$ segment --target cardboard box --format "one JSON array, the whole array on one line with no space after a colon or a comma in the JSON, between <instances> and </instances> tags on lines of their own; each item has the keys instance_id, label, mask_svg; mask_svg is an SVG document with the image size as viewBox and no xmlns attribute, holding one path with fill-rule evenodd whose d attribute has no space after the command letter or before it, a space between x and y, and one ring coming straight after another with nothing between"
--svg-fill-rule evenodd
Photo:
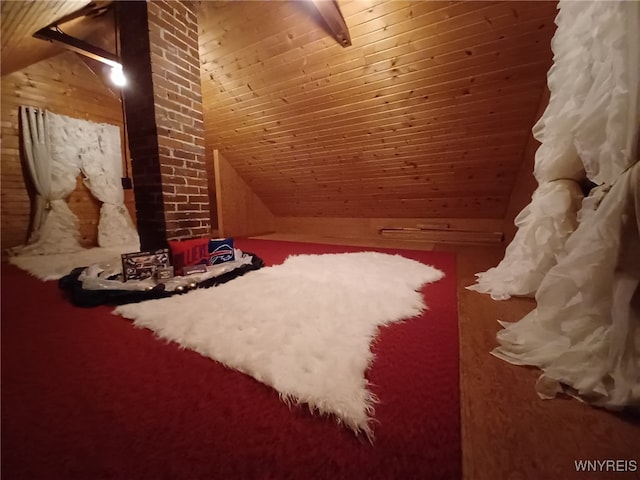
<instances>
[{"instance_id":1,"label":"cardboard box","mask_svg":"<svg viewBox=\"0 0 640 480\"><path fill-rule=\"evenodd\" d=\"M121 254L122 262L123 278L125 282L129 280L142 280L154 276L159 265L163 267L169 266L169 249L160 249L155 251L149 251Z\"/></svg>"}]
</instances>

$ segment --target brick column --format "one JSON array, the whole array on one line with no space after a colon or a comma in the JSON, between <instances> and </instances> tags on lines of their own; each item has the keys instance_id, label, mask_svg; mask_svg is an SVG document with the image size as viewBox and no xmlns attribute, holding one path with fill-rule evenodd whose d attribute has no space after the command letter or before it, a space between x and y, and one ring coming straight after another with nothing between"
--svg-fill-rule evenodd
<instances>
[{"instance_id":1,"label":"brick column","mask_svg":"<svg viewBox=\"0 0 640 480\"><path fill-rule=\"evenodd\" d=\"M168 239L208 236L210 232L209 200L204 151L204 131L201 93L197 22L194 5L190 2L153 0L153 2L118 2L118 19L120 31L121 55L128 86L123 89L127 119L138 224L143 250L165 246Z\"/></svg>"}]
</instances>

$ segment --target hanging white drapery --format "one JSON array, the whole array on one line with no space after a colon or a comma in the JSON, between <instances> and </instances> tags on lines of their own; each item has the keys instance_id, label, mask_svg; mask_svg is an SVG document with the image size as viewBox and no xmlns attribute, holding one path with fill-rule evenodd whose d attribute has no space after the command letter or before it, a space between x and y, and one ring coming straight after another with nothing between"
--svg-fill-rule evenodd
<instances>
[{"instance_id":1,"label":"hanging white drapery","mask_svg":"<svg viewBox=\"0 0 640 480\"><path fill-rule=\"evenodd\" d=\"M34 255L80 251L78 222L77 218L69 208L65 200L75 188L77 175L79 171L77 159L56 155L52 144L51 113L40 109L20 106L25 158L32 181L36 190L32 230L26 245L15 247L9 250L10 255Z\"/></svg>"},{"instance_id":2,"label":"hanging white drapery","mask_svg":"<svg viewBox=\"0 0 640 480\"><path fill-rule=\"evenodd\" d=\"M137 231L127 209L124 204L124 191L121 183L122 173L122 163L120 137L118 127L112 125L100 124L92 132L93 143L79 151L84 183L95 197L102 202L98 227L98 245L102 247L109 247L140 244Z\"/></svg>"},{"instance_id":3,"label":"hanging white drapery","mask_svg":"<svg viewBox=\"0 0 640 480\"><path fill-rule=\"evenodd\" d=\"M542 116L533 128L533 135L541 144L535 154L534 175L539 185L532 197L532 202L521 211L514 221L519 230L505 252L505 256L499 265L477 275L477 283L467 288L484 293L488 293L496 300L508 299L512 295L533 296L547 272L557 261L556 256L578 224L576 216L583 194L577 182L584 178L584 168L576 150L571 132L580 115L580 108L584 103L589 86L587 77L575 72L584 72L587 59L576 50L577 40L583 40L590 36L590 24L585 17L574 24L572 30L562 24L576 20L572 12L562 9L556 18L557 30L551 45L554 55L554 63L548 74L549 103Z\"/></svg>"},{"instance_id":4,"label":"hanging white drapery","mask_svg":"<svg viewBox=\"0 0 640 480\"><path fill-rule=\"evenodd\" d=\"M606 196L589 222L582 223L566 243L567 254L546 275L536 295L538 307L517 323L500 323L506 328L498 333L499 346L491 353L513 364L538 366L544 371L535 388L543 398L550 398L565 390L570 394L600 406L615 408L626 406L640 406L640 253L640 163L634 167L623 174Z\"/></svg>"},{"instance_id":5,"label":"hanging white drapery","mask_svg":"<svg viewBox=\"0 0 640 480\"><path fill-rule=\"evenodd\" d=\"M640 5L636 2L570 2L561 0L557 34L554 38L554 53L559 46L570 54L571 69L552 68L548 76L553 101L554 91L578 90L581 95L570 104L575 111L571 128L553 142L570 143L583 164L587 177L599 185L585 200L578 216L580 224L562 248L554 252L558 263L549 269L536 291L537 308L516 324L503 323L504 329L497 335L501 345L491 353L511 363L539 366L543 371L536 388L542 397L552 397L561 390L594 404L610 408L640 405L640 166L638 162L638 133L640 126Z\"/></svg>"},{"instance_id":6,"label":"hanging white drapery","mask_svg":"<svg viewBox=\"0 0 640 480\"><path fill-rule=\"evenodd\" d=\"M37 255L73 252L82 250L77 218L69 208L65 200L76 187L76 179L81 170L84 175L84 183L96 198L102 202L98 232L98 244L102 247L130 246L133 251L139 248L139 238L132 220L124 204L124 192L121 184L122 164L120 134L118 126L96 123L55 114L31 107L21 107L21 111L26 161L37 192L34 208L34 227L27 246L14 247L8 251L12 255Z\"/></svg>"}]
</instances>

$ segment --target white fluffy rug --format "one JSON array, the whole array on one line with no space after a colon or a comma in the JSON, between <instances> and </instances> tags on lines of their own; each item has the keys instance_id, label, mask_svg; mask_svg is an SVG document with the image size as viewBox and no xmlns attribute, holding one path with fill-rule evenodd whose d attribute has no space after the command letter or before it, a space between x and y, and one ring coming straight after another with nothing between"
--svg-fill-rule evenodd
<instances>
[{"instance_id":1,"label":"white fluffy rug","mask_svg":"<svg viewBox=\"0 0 640 480\"><path fill-rule=\"evenodd\" d=\"M121 253L135 252L139 250L139 245L126 246L106 248L98 247L86 249L71 253L53 254L48 255L16 256L9 257L9 262L15 265L19 268L42 280L56 280L70 273L71 270L77 267L86 266L98 263L105 264L121 265Z\"/></svg>"},{"instance_id":2,"label":"white fluffy rug","mask_svg":"<svg viewBox=\"0 0 640 480\"><path fill-rule=\"evenodd\" d=\"M364 432L371 440L372 432L369 422L375 399L368 389L364 374L373 357L369 347L377 332L376 327L418 315L425 307L421 293L416 291L423 284L439 280L445 275L437 269L400 256L371 252L292 256L281 265L261 269L215 288L196 290L184 295L121 306L114 312L133 320L136 326L149 328L162 338L170 340L247 374L277 390L285 403L308 404L310 410L333 415L356 432Z\"/></svg>"}]
</instances>

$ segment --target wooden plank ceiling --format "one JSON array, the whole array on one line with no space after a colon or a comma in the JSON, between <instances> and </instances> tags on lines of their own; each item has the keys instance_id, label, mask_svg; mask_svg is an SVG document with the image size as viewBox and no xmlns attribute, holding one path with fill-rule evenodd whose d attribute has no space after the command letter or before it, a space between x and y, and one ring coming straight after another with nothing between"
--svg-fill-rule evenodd
<instances>
[{"instance_id":1,"label":"wooden plank ceiling","mask_svg":"<svg viewBox=\"0 0 640 480\"><path fill-rule=\"evenodd\" d=\"M310 2L201 2L199 15L202 89L208 155L217 147L277 216L503 218L551 64L550 41L555 29L556 2L463 2L338 0L354 45L343 49L330 34Z\"/></svg>"},{"instance_id":2,"label":"wooden plank ceiling","mask_svg":"<svg viewBox=\"0 0 640 480\"><path fill-rule=\"evenodd\" d=\"M0 68L2 76L12 73L35 63L62 53L64 49L59 45L33 38L33 33L83 8L91 3L101 5L110 5L105 1L92 2L88 0L9 1L4 0L0 2L1 33ZM112 14L90 17L83 16L65 23L61 26L64 32L112 52L114 48L114 27Z\"/></svg>"}]
</instances>

